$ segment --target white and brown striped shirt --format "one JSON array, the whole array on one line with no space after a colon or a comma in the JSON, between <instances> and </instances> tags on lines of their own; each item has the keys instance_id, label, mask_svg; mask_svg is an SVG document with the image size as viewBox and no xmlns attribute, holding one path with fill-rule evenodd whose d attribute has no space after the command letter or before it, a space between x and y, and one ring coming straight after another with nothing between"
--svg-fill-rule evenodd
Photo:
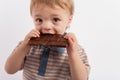
<instances>
[{"instance_id":1,"label":"white and brown striped shirt","mask_svg":"<svg viewBox=\"0 0 120 80\"><path fill-rule=\"evenodd\" d=\"M56 53L58 52L54 49L51 49L49 53L49 55L46 67L44 70L45 70L44 76L42 76L38 74L39 72L40 67L42 58L43 50L45 50L41 47L43 46L37 45L36 46L32 46L28 55L27 54L23 65L23 80L71 80L70 66L68 56L66 52L66 50L62 53ZM83 48L82 49L80 45L78 50L79 50L80 57L83 62L86 66L86 68L88 71L89 74L89 67L91 66L89 66L86 54Z\"/></svg>"}]
</instances>

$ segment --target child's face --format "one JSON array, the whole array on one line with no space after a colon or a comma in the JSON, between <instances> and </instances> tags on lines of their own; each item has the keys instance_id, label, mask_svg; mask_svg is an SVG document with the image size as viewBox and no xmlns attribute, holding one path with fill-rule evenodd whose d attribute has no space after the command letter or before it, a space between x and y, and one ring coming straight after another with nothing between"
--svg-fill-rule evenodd
<instances>
[{"instance_id":1,"label":"child's face","mask_svg":"<svg viewBox=\"0 0 120 80\"><path fill-rule=\"evenodd\" d=\"M35 8L32 9L32 16L34 20L35 28L41 32L39 33L41 33L45 34L43 33L50 34L63 34L66 30L66 29L69 25L72 19L72 15L70 15L69 11L61 8L62 7L55 6L55 8L51 8L47 6L44 6L40 5L39 7Z\"/></svg>"}]
</instances>

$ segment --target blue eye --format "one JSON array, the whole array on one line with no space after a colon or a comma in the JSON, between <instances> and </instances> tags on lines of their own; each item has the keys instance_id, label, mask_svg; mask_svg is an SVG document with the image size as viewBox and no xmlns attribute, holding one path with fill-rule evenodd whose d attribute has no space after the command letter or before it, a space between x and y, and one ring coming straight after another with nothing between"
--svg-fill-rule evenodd
<instances>
[{"instance_id":1,"label":"blue eye","mask_svg":"<svg viewBox=\"0 0 120 80\"><path fill-rule=\"evenodd\" d=\"M54 22L57 22L61 20L58 18L53 18Z\"/></svg>"}]
</instances>

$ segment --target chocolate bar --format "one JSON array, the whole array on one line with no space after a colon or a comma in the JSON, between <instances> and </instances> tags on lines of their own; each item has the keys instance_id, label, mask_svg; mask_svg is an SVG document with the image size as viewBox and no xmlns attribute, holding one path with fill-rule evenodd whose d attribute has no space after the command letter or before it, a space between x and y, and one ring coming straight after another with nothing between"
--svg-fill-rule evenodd
<instances>
[{"instance_id":1,"label":"chocolate bar","mask_svg":"<svg viewBox=\"0 0 120 80\"><path fill-rule=\"evenodd\" d=\"M48 46L61 47L66 47L67 43L68 45L67 39L64 38L64 35L56 34L41 34L40 37L34 38L36 37L31 38L29 42L30 45L39 45Z\"/></svg>"}]
</instances>

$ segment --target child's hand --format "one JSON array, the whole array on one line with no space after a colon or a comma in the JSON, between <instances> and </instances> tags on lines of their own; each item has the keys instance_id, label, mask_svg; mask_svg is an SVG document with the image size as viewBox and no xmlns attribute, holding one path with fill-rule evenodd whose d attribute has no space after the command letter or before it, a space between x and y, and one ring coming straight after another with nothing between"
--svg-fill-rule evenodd
<instances>
[{"instance_id":1,"label":"child's hand","mask_svg":"<svg viewBox=\"0 0 120 80\"><path fill-rule=\"evenodd\" d=\"M63 37L66 38L68 40L67 51L68 55L76 54L78 51L77 47L78 49L78 43L76 37L73 33L68 33Z\"/></svg>"},{"instance_id":2,"label":"child's hand","mask_svg":"<svg viewBox=\"0 0 120 80\"><path fill-rule=\"evenodd\" d=\"M34 29L30 31L26 36L24 40L24 43L28 43L31 38L34 37L40 37L40 32L38 30Z\"/></svg>"}]
</instances>

